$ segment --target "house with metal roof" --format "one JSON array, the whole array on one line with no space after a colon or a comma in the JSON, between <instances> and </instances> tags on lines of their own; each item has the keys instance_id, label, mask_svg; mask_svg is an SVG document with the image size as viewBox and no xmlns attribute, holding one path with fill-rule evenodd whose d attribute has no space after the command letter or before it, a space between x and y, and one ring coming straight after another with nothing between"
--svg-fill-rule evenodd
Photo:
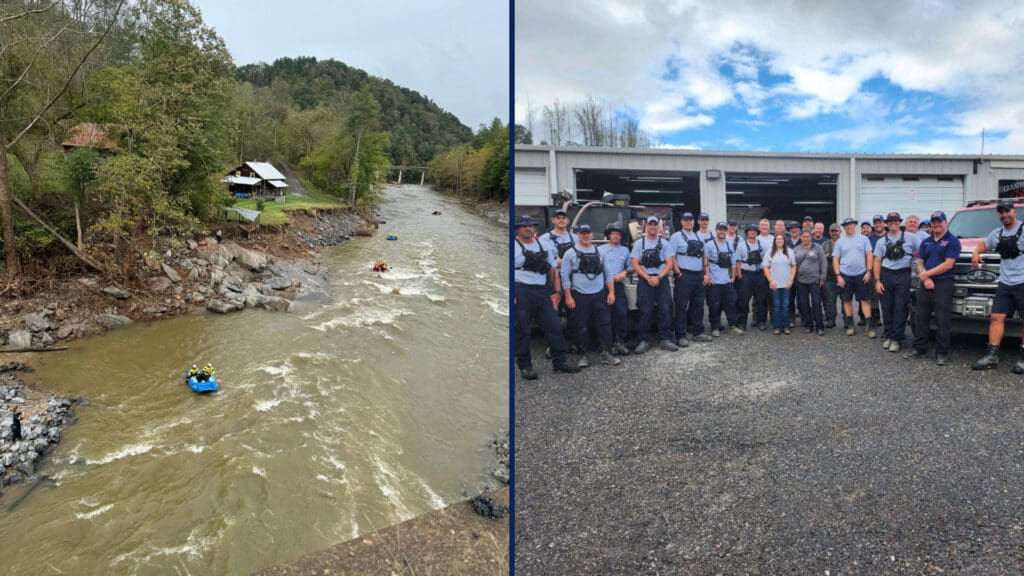
<instances>
[{"instance_id":1,"label":"house with metal roof","mask_svg":"<svg viewBox=\"0 0 1024 576\"><path fill-rule=\"evenodd\" d=\"M286 177L269 162L262 162L248 161L232 170L221 182L226 183L231 194L239 198L260 197L272 197L276 200L283 201L287 192L288 185L286 181Z\"/></svg>"}]
</instances>

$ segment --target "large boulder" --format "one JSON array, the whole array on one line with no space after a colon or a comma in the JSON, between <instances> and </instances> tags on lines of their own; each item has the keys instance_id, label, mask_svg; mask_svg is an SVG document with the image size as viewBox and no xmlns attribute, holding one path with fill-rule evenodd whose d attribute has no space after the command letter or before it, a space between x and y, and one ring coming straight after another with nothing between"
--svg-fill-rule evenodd
<instances>
[{"instance_id":1,"label":"large boulder","mask_svg":"<svg viewBox=\"0 0 1024 576\"><path fill-rule=\"evenodd\" d=\"M269 263L269 258L266 254L247 249L232 242L225 245L233 256L234 260L244 267L254 272L258 272L266 268Z\"/></svg>"},{"instance_id":2,"label":"large boulder","mask_svg":"<svg viewBox=\"0 0 1024 576\"><path fill-rule=\"evenodd\" d=\"M286 312L290 310L291 304L289 301L283 298L275 296L267 296L259 306L260 307L268 310L277 311L282 311Z\"/></svg>"},{"instance_id":3,"label":"large boulder","mask_svg":"<svg viewBox=\"0 0 1024 576\"><path fill-rule=\"evenodd\" d=\"M166 276L155 276L147 281L151 290L156 291L162 291L167 289L171 287L174 283Z\"/></svg>"},{"instance_id":4,"label":"large boulder","mask_svg":"<svg viewBox=\"0 0 1024 576\"><path fill-rule=\"evenodd\" d=\"M110 286L102 289L103 293L112 298L121 300L128 299L132 294L128 291L114 286Z\"/></svg>"},{"instance_id":5,"label":"large boulder","mask_svg":"<svg viewBox=\"0 0 1024 576\"><path fill-rule=\"evenodd\" d=\"M266 286L275 290L287 290L301 283L295 279L283 277L275 277L263 282Z\"/></svg>"},{"instance_id":6,"label":"large boulder","mask_svg":"<svg viewBox=\"0 0 1024 576\"><path fill-rule=\"evenodd\" d=\"M32 334L28 331L15 331L10 334L9 339L9 345L17 349L21 349L30 348L32 344Z\"/></svg>"},{"instance_id":7,"label":"large boulder","mask_svg":"<svg viewBox=\"0 0 1024 576\"><path fill-rule=\"evenodd\" d=\"M102 314L95 317L96 322L108 329L115 329L134 323L131 319L127 317L113 314Z\"/></svg>"},{"instance_id":8,"label":"large boulder","mask_svg":"<svg viewBox=\"0 0 1024 576\"><path fill-rule=\"evenodd\" d=\"M44 315L39 313L32 313L26 315L23 319L26 325L31 332L42 332L51 329L51 325Z\"/></svg>"},{"instance_id":9,"label":"large boulder","mask_svg":"<svg viewBox=\"0 0 1024 576\"><path fill-rule=\"evenodd\" d=\"M222 300L213 299L208 302L206 306L208 310L222 314L226 314L237 309L234 304L230 304Z\"/></svg>"},{"instance_id":10,"label":"large boulder","mask_svg":"<svg viewBox=\"0 0 1024 576\"><path fill-rule=\"evenodd\" d=\"M243 288L243 281L236 276L231 275L226 277L222 282L221 285L223 288L237 293L241 293Z\"/></svg>"},{"instance_id":11,"label":"large boulder","mask_svg":"<svg viewBox=\"0 0 1024 576\"><path fill-rule=\"evenodd\" d=\"M162 269L166 276L175 284L180 283L181 279L179 273L170 266L167 263L162 264Z\"/></svg>"}]
</instances>

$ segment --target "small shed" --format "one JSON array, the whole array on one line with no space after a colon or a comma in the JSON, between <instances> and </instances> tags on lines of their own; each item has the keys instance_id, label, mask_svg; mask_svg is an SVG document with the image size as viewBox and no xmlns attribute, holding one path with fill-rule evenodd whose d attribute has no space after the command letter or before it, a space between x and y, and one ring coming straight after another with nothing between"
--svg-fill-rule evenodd
<instances>
[{"instance_id":1,"label":"small shed","mask_svg":"<svg viewBox=\"0 0 1024 576\"><path fill-rule=\"evenodd\" d=\"M228 185L229 192L236 197L244 198L257 197L271 197L277 199L283 199L287 193L288 185L286 181L286 177L268 162L262 162L248 161L234 169L221 181Z\"/></svg>"},{"instance_id":2,"label":"small shed","mask_svg":"<svg viewBox=\"0 0 1024 576\"><path fill-rule=\"evenodd\" d=\"M119 144L124 127L113 124L103 124L88 122L83 122L76 125L69 131L61 145L66 155L79 148L92 148L96 150L102 155L109 156L115 154L119 149Z\"/></svg>"}]
</instances>

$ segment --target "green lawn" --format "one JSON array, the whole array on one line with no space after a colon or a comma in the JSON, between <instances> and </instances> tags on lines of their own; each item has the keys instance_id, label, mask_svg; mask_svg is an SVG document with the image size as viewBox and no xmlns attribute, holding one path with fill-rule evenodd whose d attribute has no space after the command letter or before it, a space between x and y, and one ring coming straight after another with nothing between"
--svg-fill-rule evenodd
<instances>
[{"instance_id":1,"label":"green lawn","mask_svg":"<svg viewBox=\"0 0 1024 576\"><path fill-rule=\"evenodd\" d=\"M277 202L270 200L265 201L264 209L259 218L259 223L266 225L281 225L291 222L286 211L313 208L336 208L342 206L338 201L325 194L320 193L313 197L305 197L288 194L286 202ZM237 199L233 207L257 210L257 201L253 199ZM229 213L228 218L234 219L239 215Z\"/></svg>"}]
</instances>

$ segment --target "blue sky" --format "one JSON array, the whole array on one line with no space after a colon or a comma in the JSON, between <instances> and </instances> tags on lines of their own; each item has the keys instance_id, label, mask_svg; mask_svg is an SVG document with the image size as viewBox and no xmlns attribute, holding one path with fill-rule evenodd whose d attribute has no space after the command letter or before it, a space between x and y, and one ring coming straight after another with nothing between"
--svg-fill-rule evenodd
<instances>
[{"instance_id":1,"label":"blue sky","mask_svg":"<svg viewBox=\"0 0 1024 576\"><path fill-rule=\"evenodd\" d=\"M1024 100L1014 88L1024 79L1024 47L1014 23L1024 21L1024 4L1006 1L955 2L942 0L841 2L706 0L582 0L570 3L518 0L516 4L516 121L525 124L532 109L535 142L549 136L541 111L556 100L571 107L591 96L613 112L631 108L659 146L721 150L821 151L825 152L980 153L984 128L986 153L1024 154Z\"/></svg>"},{"instance_id":2,"label":"blue sky","mask_svg":"<svg viewBox=\"0 0 1024 576\"><path fill-rule=\"evenodd\" d=\"M509 0L445 0L429 3L406 0L383 2L339 2L331 0L294 0L287 2L268 0L193 0L202 12L205 22L215 28L224 40L237 65L262 61L269 63L280 57L314 56L319 59L335 59L421 93L474 129L497 116L507 122L509 106Z\"/></svg>"}]
</instances>

